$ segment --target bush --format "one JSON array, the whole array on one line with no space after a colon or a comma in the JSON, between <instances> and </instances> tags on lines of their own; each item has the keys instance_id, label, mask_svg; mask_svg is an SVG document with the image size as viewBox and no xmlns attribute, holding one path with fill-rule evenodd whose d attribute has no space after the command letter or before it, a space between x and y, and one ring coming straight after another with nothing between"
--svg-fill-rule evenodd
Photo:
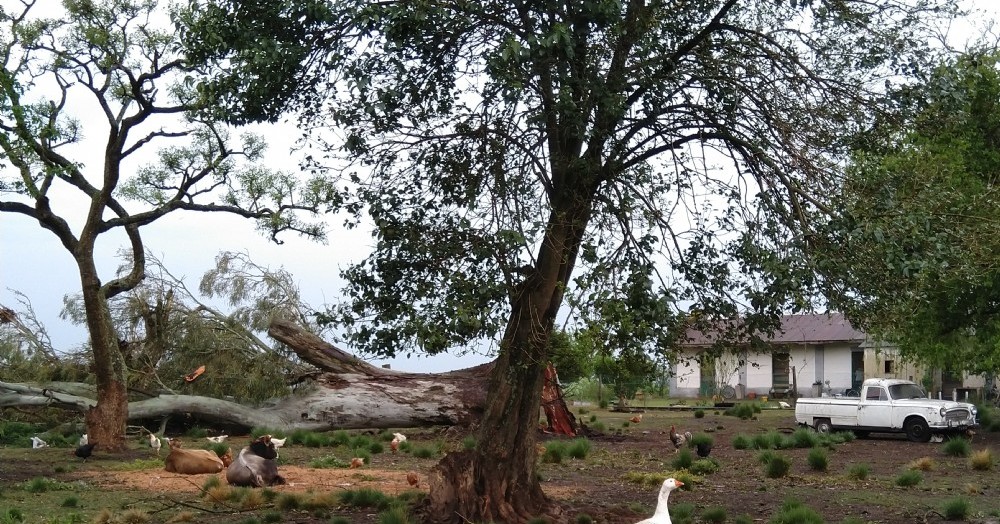
<instances>
[{"instance_id":1,"label":"bush","mask_svg":"<svg viewBox=\"0 0 1000 524\"><path fill-rule=\"evenodd\" d=\"M463 449L468 450L473 450L476 448L477 442L475 437L470 435L465 437L462 441Z\"/></svg>"},{"instance_id":2,"label":"bush","mask_svg":"<svg viewBox=\"0 0 1000 524\"><path fill-rule=\"evenodd\" d=\"M754 407L747 403L739 403L723 412L730 416L734 416L744 420L748 420L754 416Z\"/></svg>"},{"instance_id":3,"label":"bush","mask_svg":"<svg viewBox=\"0 0 1000 524\"><path fill-rule=\"evenodd\" d=\"M693 473L697 475L704 475L714 473L720 469L720 465L712 459L704 458L705 459L700 459L692 463L688 469Z\"/></svg>"},{"instance_id":4,"label":"bush","mask_svg":"<svg viewBox=\"0 0 1000 524\"><path fill-rule=\"evenodd\" d=\"M855 480L863 480L867 479L870 474L870 466L867 464L854 464L849 468L848 473L848 478Z\"/></svg>"},{"instance_id":5,"label":"bush","mask_svg":"<svg viewBox=\"0 0 1000 524\"><path fill-rule=\"evenodd\" d=\"M740 450L744 450L749 448L751 444L751 439L747 436L743 434L738 434L733 438L732 442L732 446L736 449Z\"/></svg>"},{"instance_id":6,"label":"bush","mask_svg":"<svg viewBox=\"0 0 1000 524\"><path fill-rule=\"evenodd\" d=\"M965 520L969 512L969 502L965 499L961 497L957 497L944 502L942 509L944 515L947 520Z\"/></svg>"},{"instance_id":7,"label":"bush","mask_svg":"<svg viewBox=\"0 0 1000 524\"><path fill-rule=\"evenodd\" d=\"M704 418L705 414L704 410L700 409L696 409L694 412L694 417L699 419Z\"/></svg>"},{"instance_id":8,"label":"bush","mask_svg":"<svg viewBox=\"0 0 1000 524\"><path fill-rule=\"evenodd\" d=\"M606 399L601 399L599 402L599 407L602 409L607 409L609 405L609 401Z\"/></svg>"},{"instance_id":9,"label":"bush","mask_svg":"<svg viewBox=\"0 0 1000 524\"><path fill-rule=\"evenodd\" d=\"M960 437L948 439L943 447L944 453L951 456L960 457L966 457L970 455L971 449L971 444L965 439Z\"/></svg>"},{"instance_id":10,"label":"bush","mask_svg":"<svg viewBox=\"0 0 1000 524\"><path fill-rule=\"evenodd\" d=\"M714 445L714 440L712 436L706 433L699 433L694 435L691 440L691 445L695 447L702 445L706 445L710 446Z\"/></svg>"},{"instance_id":11,"label":"bush","mask_svg":"<svg viewBox=\"0 0 1000 524\"><path fill-rule=\"evenodd\" d=\"M677 452L672 463L673 469L689 469L693 462L693 454L689 449L683 448Z\"/></svg>"},{"instance_id":12,"label":"bush","mask_svg":"<svg viewBox=\"0 0 1000 524\"><path fill-rule=\"evenodd\" d=\"M705 522L713 524L721 524L726 522L727 518L727 514L725 508L717 506L713 506L705 509L701 514L701 519Z\"/></svg>"},{"instance_id":13,"label":"bush","mask_svg":"<svg viewBox=\"0 0 1000 524\"><path fill-rule=\"evenodd\" d=\"M742 515L738 517L734 520L734 524L754 524L754 522L753 518L748 515Z\"/></svg>"},{"instance_id":14,"label":"bush","mask_svg":"<svg viewBox=\"0 0 1000 524\"><path fill-rule=\"evenodd\" d=\"M814 510L793 499L789 499L784 502L781 509L770 521L771 524L825 524L823 518Z\"/></svg>"},{"instance_id":15,"label":"bush","mask_svg":"<svg viewBox=\"0 0 1000 524\"><path fill-rule=\"evenodd\" d=\"M594 520L591 516L585 513L580 513L582 514L578 514L574 520L575 524L593 524Z\"/></svg>"},{"instance_id":16,"label":"bush","mask_svg":"<svg viewBox=\"0 0 1000 524\"><path fill-rule=\"evenodd\" d=\"M818 447L813 447L807 455L807 462L814 471L826 472L828 468L828 457L825 449Z\"/></svg>"},{"instance_id":17,"label":"bush","mask_svg":"<svg viewBox=\"0 0 1000 524\"><path fill-rule=\"evenodd\" d=\"M813 448L820 444L820 437L815 431L805 428L799 428L791 436L791 443L793 447L800 448Z\"/></svg>"},{"instance_id":18,"label":"bush","mask_svg":"<svg viewBox=\"0 0 1000 524\"><path fill-rule=\"evenodd\" d=\"M408 524L412 522L408 513L405 507L398 506L394 506L378 514L378 524Z\"/></svg>"},{"instance_id":19,"label":"bush","mask_svg":"<svg viewBox=\"0 0 1000 524\"><path fill-rule=\"evenodd\" d=\"M391 497L377 490L369 488L362 488L355 490L346 490L340 493L340 501L342 505L361 508L364 507L370 507L382 510L389 508L393 500Z\"/></svg>"},{"instance_id":20,"label":"bush","mask_svg":"<svg viewBox=\"0 0 1000 524\"><path fill-rule=\"evenodd\" d=\"M544 444L545 451L543 453L541 458L542 462L549 463L553 463L557 464L561 463L567 454L567 446L565 442L557 440L552 440Z\"/></svg>"},{"instance_id":21,"label":"bush","mask_svg":"<svg viewBox=\"0 0 1000 524\"><path fill-rule=\"evenodd\" d=\"M897 476L895 480L896 485L902 487L911 487L919 484L922 480L922 475L920 471L911 469L904 472Z\"/></svg>"},{"instance_id":22,"label":"bush","mask_svg":"<svg viewBox=\"0 0 1000 524\"><path fill-rule=\"evenodd\" d=\"M570 442L567 448L567 452L570 457L576 459L585 459L591 449L591 443L585 438L577 438Z\"/></svg>"},{"instance_id":23,"label":"bush","mask_svg":"<svg viewBox=\"0 0 1000 524\"><path fill-rule=\"evenodd\" d=\"M596 414L591 414L589 418L589 421L592 423L597 422L598 419Z\"/></svg>"},{"instance_id":24,"label":"bush","mask_svg":"<svg viewBox=\"0 0 1000 524\"><path fill-rule=\"evenodd\" d=\"M429 459L434 457L437 453L435 447L424 446L412 448L412 455L417 458ZM404 444L409 441L407 441L402 444Z\"/></svg>"},{"instance_id":25,"label":"bush","mask_svg":"<svg viewBox=\"0 0 1000 524\"><path fill-rule=\"evenodd\" d=\"M914 470L926 471L930 471L934 469L935 463L933 459L929 457L923 457L913 461L908 464L908 468Z\"/></svg>"},{"instance_id":26,"label":"bush","mask_svg":"<svg viewBox=\"0 0 1000 524\"><path fill-rule=\"evenodd\" d=\"M986 449L979 451L972 454L969 459L969 464L972 469L982 471L988 471L992 469L994 464L992 453L990 449Z\"/></svg>"},{"instance_id":27,"label":"bush","mask_svg":"<svg viewBox=\"0 0 1000 524\"><path fill-rule=\"evenodd\" d=\"M782 455L776 455L765 465L765 473L768 478L780 478L786 476L790 470L791 466L791 460Z\"/></svg>"},{"instance_id":28,"label":"bush","mask_svg":"<svg viewBox=\"0 0 1000 524\"><path fill-rule=\"evenodd\" d=\"M681 503L669 506L669 513L673 524L692 524L694 520L695 505L688 503Z\"/></svg>"}]
</instances>

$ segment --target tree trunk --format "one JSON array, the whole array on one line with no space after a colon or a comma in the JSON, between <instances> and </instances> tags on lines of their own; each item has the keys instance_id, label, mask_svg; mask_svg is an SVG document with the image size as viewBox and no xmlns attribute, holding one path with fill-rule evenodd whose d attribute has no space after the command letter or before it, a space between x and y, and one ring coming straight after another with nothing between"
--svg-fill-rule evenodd
<instances>
[{"instance_id":1,"label":"tree trunk","mask_svg":"<svg viewBox=\"0 0 1000 524\"><path fill-rule=\"evenodd\" d=\"M554 365L550 362L544 370L544 382L542 392L542 405L548 424L547 431L562 435L573 436L577 435L577 425L575 417L567 406L558 381L557 371Z\"/></svg>"}]
</instances>

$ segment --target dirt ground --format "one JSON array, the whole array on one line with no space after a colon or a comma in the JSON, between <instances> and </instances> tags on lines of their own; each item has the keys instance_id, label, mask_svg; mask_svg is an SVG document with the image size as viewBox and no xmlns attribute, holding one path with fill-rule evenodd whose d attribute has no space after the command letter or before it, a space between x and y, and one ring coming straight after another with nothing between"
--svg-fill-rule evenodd
<instances>
[{"instance_id":1,"label":"dirt ground","mask_svg":"<svg viewBox=\"0 0 1000 524\"><path fill-rule=\"evenodd\" d=\"M991 471L972 470L967 458L945 455L942 443L912 443L897 435L878 435L837 445L830 451L828 471L814 472L806 462L807 449L776 450L793 461L790 475L777 479L767 478L758 459L759 451L734 449L732 439L739 434L751 436L776 429L790 434L795 429L791 411L765 410L757 420L740 420L708 409L704 418L695 418L691 412L646 412L641 423L628 423L629 414L592 411L607 429L602 436L591 436L592 449L586 459L566 459L557 464L543 463L540 468L543 490L563 508L563 521L572 522L584 513L598 523L633 523L650 516L655 508L658 486L643 485L629 479L640 474L672 474L675 455L665 431L673 424L681 431L708 432L715 440L710 456L718 462L720 470L700 477L696 483L670 495L671 506L693 504L695 519L710 507L724 508L728 523L745 514L757 522L769 522L785 501L793 497L820 513L827 523L840 523L850 516L871 524L906 524L943 521L941 506L949 499L964 497L971 505L969 521L997 523L1000 508L1000 433L979 433L972 438L972 451L991 450L995 465ZM16 488L39 475L66 482L82 481L108 494L132 494L135 500L168 500L186 508L204 506L201 489L209 475L184 476L168 473L160 469L118 470L122 462L155 457L151 450L137 447L127 455L114 457L97 454L84 465L63 449L23 450L0 449L0 509L17 506L22 493ZM406 472L415 470L420 478L419 490L426 490L426 477L439 458L420 459L404 453L372 455L371 464L359 469L317 469L307 466L313 458L334 455L349 461L345 449L287 446L281 450L279 471L289 482L274 491L329 493L369 486L390 495L413 489L406 483ZM897 487L895 479L911 462L926 457L934 464L915 487ZM410 442L430 444L445 439L443 430L409 430ZM337 509L333 514L356 522L377 522L372 510ZM330 515L319 517L304 511L284 513L284 522L311 523L329 521ZM198 514L196 522L243 522L246 515L218 513ZM856 464L867 464L872 474L864 481L849 479L847 469ZM450 431L447 447L456 450L461 444ZM152 522L166 521L170 512L160 512ZM248 438L230 438L234 445L243 445ZM90 501L86 508L96 508L101 504ZM577 416L589 422L590 413Z\"/></svg>"}]
</instances>

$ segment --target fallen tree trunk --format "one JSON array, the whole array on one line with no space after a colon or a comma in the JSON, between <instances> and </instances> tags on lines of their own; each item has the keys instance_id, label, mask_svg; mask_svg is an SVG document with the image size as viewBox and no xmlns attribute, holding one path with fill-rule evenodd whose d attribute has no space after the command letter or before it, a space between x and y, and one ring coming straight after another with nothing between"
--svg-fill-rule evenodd
<instances>
[{"instance_id":1,"label":"fallen tree trunk","mask_svg":"<svg viewBox=\"0 0 1000 524\"><path fill-rule=\"evenodd\" d=\"M128 418L131 423L178 414L189 414L209 423L229 424L247 427L268 427L287 431L298 429L320 431L338 429L417 427L436 425L470 425L478 422L486 405L486 386L491 364L442 373L410 373L380 368L363 361L290 322L278 320L270 325L269 334L292 349L303 360L318 368L309 381L299 386L291 395L260 406L248 406L220 399L189 395L160 394L152 398L129 402ZM52 406L85 413L95 402L91 395L92 385L70 383L54 383L39 385L0 382L0 407L23 406ZM572 414L556 414L557 424L550 418L550 425L557 431L564 429L566 419L574 422ZM555 411L567 411L564 402L555 402ZM546 415L552 417L551 405L546 408Z\"/></svg>"}]
</instances>

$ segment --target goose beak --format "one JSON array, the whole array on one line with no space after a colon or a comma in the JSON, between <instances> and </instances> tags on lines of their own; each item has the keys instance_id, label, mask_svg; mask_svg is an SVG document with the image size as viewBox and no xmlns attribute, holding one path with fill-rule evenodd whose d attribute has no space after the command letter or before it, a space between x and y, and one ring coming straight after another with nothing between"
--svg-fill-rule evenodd
<instances>
[{"instance_id":1,"label":"goose beak","mask_svg":"<svg viewBox=\"0 0 1000 524\"><path fill-rule=\"evenodd\" d=\"M675 481L676 486L679 487L683 486L685 484L681 481Z\"/></svg>"}]
</instances>

